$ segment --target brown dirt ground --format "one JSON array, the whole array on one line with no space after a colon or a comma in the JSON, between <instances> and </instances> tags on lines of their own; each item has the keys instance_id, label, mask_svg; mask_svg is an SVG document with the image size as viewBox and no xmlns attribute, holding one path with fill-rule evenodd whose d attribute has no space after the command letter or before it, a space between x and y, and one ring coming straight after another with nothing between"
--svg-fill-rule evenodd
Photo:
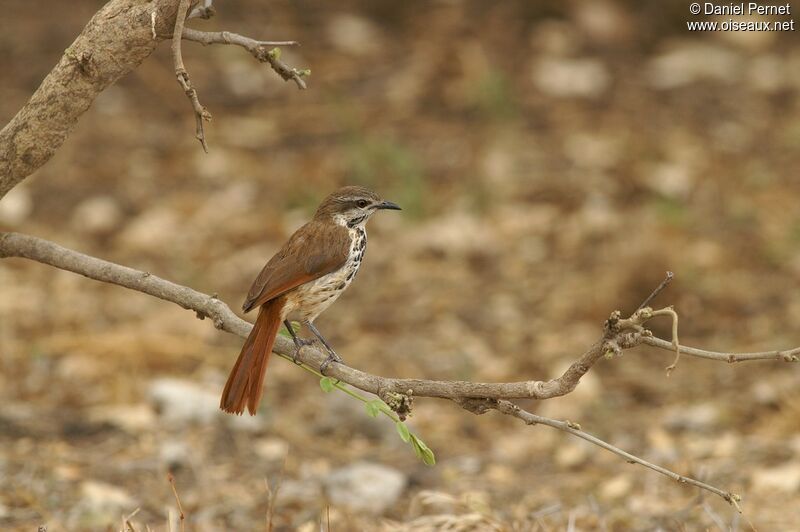
<instances>
[{"instance_id":1,"label":"brown dirt ground","mask_svg":"<svg viewBox=\"0 0 800 532\"><path fill-rule=\"evenodd\" d=\"M188 103L173 80L166 46L100 97L53 160L0 203L0 228L33 234L206 291L238 307L255 273L322 196L341 183L365 183L407 208L401 214L387 213L370 223L370 252L357 282L318 323L351 365L384 375L493 380L552 377L598 336L611 310L631 311L670 268L678 277L657 303L676 305L685 344L720 350L784 349L798 344L800 266L800 121L800 50L796 34L689 34L685 3L643 2L316 1L224 2L214 20L190 25L276 39L300 39L302 48L283 51L288 62L313 69L309 90L300 93L238 49L185 44L186 64L214 120L207 128L209 155L196 144ZM685 358L671 378L664 377L670 354L642 347L596 366L573 395L525 407L544 415L579 421L584 429L655 462L744 495L742 517L722 502L551 430L488 414L478 418L440 401L419 399L410 424L438 454L436 468L421 465L386 421L369 419L357 402L322 394L316 381L280 359L271 364L261 413L254 422L235 422L213 411L194 423L175 420L153 400L152 383L171 376L213 396L220 388L241 342L170 304L29 262L11 259L0 264L0 527L24 531L46 522L51 531L119 529L119 516L139 508L135 526L166 530L165 519L174 502L165 474L173 469L191 530L263 530L267 503L264 478L285 483L275 502L276 530L317 530L322 515L334 530L746 530L791 530L800 527L800 373L796 365L765 362L731 365ZM51 3L7 0L0 26L0 123L12 117L102 1ZM400 500L377 517L329 504L318 486L330 471L362 459L402 470L409 482ZM655 334L668 335L668 323L653 323Z\"/></svg>"}]
</instances>

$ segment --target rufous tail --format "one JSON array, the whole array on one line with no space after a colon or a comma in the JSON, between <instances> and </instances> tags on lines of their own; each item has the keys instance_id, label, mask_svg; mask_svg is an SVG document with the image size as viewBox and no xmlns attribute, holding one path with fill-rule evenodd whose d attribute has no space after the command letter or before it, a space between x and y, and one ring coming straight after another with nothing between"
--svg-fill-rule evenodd
<instances>
[{"instance_id":1,"label":"rufous tail","mask_svg":"<svg viewBox=\"0 0 800 532\"><path fill-rule=\"evenodd\" d=\"M223 411L239 415L243 413L246 405L250 414L255 415L263 390L265 372L282 318L281 314L285 303L285 298L279 297L262 305L255 323L243 346L238 358L230 373L221 397L220 407Z\"/></svg>"}]
</instances>

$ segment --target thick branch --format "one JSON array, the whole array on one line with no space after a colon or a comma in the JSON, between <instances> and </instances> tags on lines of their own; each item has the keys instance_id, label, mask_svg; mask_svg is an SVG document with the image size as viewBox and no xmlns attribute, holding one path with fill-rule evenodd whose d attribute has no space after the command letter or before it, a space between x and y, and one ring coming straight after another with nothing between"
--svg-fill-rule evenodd
<instances>
[{"instance_id":1,"label":"thick branch","mask_svg":"<svg viewBox=\"0 0 800 532\"><path fill-rule=\"evenodd\" d=\"M111 0L94 15L77 38L65 51L58 63L47 76L28 102L0 132L0 198L48 160L63 143L81 115L89 108L96 96L121 77L137 67L155 48L158 42L153 36L154 31L163 34L172 30L178 1L174 0L155 0L148 2L133 0ZM157 17L151 20L151 13L157 13Z\"/></svg>"}]
</instances>

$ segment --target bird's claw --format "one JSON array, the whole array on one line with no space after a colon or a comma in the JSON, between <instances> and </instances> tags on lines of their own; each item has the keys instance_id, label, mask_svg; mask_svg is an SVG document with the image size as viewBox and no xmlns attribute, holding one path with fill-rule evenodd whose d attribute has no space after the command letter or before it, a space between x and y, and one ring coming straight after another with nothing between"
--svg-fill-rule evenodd
<instances>
[{"instance_id":1,"label":"bird's claw","mask_svg":"<svg viewBox=\"0 0 800 532\"><path fill-rule=\"evenodd\" d=\"M329 352L328 357L324 360L320 366L320 373L324 375L326 370L332 362L341 363L343 359L334 352Z\"/></svg>"},{"instance_id":2,"label":"bird's claw","mask_svg":"<svg viewBox=\"0 0 800 532\"><path fill-rule=\"evenodd\" d=\"M302 365L302 362L297 359L301 350L304 347L312 345L316 343L316 339L303 339L295 337L294 340L295 348L292 355L292 361L298 365Z\"/></svg>"}]
</instances>

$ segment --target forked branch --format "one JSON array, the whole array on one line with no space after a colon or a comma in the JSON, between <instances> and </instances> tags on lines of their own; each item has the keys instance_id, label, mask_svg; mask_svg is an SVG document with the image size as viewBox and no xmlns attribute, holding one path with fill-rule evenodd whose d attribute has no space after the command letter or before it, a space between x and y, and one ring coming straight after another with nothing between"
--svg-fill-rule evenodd
<instances>
[{"instance_id":1,"label":"forked branch","mask_svg":"<svg viewBox=\"0 0 800 532\"><path fill-rule=\"evenodd\" d=\"M639 464L684 483L712 492L738 508L739 497L732 493L671 471L637 457L585 432L575 423L550 419L527 412L508 400L518 398L545 399L567 394L574 390L583 375L601 358L621 354L622 350L644 344L671 351L676 350L677 338L668 341L654 337L642 326L646 321L660 314L646 306L639 309L629 318L623 319L616 310L606 322L603 336L574 362L560 377L546 381L529 381L505 383L482 383L417 379L395 379L369 374L342 364L331 364L328 375L363 391L375 394L392 406L398 397L436 397L452 400L468 411L478 414L493 410L518 418L529 424L543 424L574 435ZM210 317L216 328L246 338L252 326L234 314L228 306L217 298L171 282L151 274L89 256L36 237L14 233L0 233L0 258L19 257L29 259L104 282L118 285L175 303L186 309L194 311L199 318ZM684 355L729 362L768 360L798 362L800 347L789 350L748 353L726 353L707 351L679 345L677 350ZM318 368L327 355L309 345L298 354L299 362ZM273 352L290 360L294 352L294 344L288 339L278 335Z\"/></svg>"},{"instance_id":2,"label":"forked branch","mask_svg":"<svg viewBox=\"0 0 800 532\"><path fill-rule=\"evenodd\" d=\"M187 28L183 29L183 39L200 43L204 45L219 44L224 44L240 46L253 55L259 62L268 63L274 71L286 81L294 81L299 89L306 89L307 86L303 78L308 77L312 72L308 69L299 70L288 65L281 60L281 52L279 46L299 46L298 41L260 41L235 33L226 31L214 32L207 32Z\"/></svg>"},{"instance_id":3,"label":"forked branch","mask_svg":"<svg viewBox=\"0 0 800 532\"><path fill-rule=\"evenodd\" d=\"M292 45L293 41L280 42L258 41L230 32L202 32L185 28L186 9L194 3L190 0L110 0L94 15L25 105L0 131L0 198L46 162L63 143L81 116L91 105L96 97L114 82L134 69L151 54L161 41L177 35L206 44L224 43L242 46L260 61L268 63L284 80L291 80L301 88L305 88L304 78L311 72L290 67L281 60L278 45ZM177 79L191 103L196 122L196 135L205 149L206 144L202 123L212 116L201 104L184 65L180 47L181 39L173 39L173 62ZM202 9L195 9L196 16L210 16L210 2L203 2Z\"/></svg>"}]
</instances>

